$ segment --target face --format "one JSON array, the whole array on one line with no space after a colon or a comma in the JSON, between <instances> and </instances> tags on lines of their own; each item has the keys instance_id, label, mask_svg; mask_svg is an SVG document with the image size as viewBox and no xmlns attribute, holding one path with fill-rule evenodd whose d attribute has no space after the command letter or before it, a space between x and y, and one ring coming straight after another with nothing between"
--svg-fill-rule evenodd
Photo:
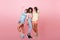
<instances>
[{"instance_id":1,"label":"face","mask_svg":"<svg viewBox=\"0 0 60 40\"><path fill-rule=\"evenodd\" d=\"M35 7L34 10L36 13L38 11L37 7Z\"/></svg>"},{"instance_id":2,"label":"face","mask_svg":"<svg viewBox=\"0 0 60 40\"><path fill-rule=\"evenodd\" d=\"M31 13L31 8L30 11Z\"/></svg>"}]
</instances>

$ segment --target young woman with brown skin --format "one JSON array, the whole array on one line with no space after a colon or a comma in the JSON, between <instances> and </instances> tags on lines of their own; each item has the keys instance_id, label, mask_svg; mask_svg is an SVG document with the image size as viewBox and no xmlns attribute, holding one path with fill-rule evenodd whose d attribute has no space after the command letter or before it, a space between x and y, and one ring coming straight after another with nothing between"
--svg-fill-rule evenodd
<instances>
[{"instance_id":1,"label":"young woman with brown skin","mask_svg":"<svg viewBox=\"0 0 60 40\"><path fill-rule=\"evenodd\" d=\"M34 9L33 14L32 22L33 28L34 33L35 31L35 36L38 36L38 9L39 8L35 7L34 7L33 11Z\"/></svg>"}]
</instances>

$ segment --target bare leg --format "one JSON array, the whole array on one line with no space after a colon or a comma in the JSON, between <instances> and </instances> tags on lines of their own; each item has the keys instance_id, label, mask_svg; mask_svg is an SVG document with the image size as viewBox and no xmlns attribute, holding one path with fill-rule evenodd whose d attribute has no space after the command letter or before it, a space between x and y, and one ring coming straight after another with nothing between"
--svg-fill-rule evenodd
<instances>
[{"instance_id":1,"label":"bare leg","mask_svg":"<svg viewBox=\"0 0 60 40\"><path fill-rule=\"evenodd\" d=\"M24 24L18 24L18 28L17 26L18 31L24 33Z\"/></svg>"},{"instance_id":2,"label":"bare leg","mask_svg":"<svg viewBox=\"0 0 60 40\"><path fill-rule=\"evenodd\" d=\"M35 24L35 31L37 37L38 35L38 31L37 24Z\"/></svg>"},{"instance_id":3,"label":"bare leg","mask_svg":"<svg viewBox=\"0 0 60 40\"><path fill-rule=\"evenodd\" d=\"M17 28L19 32L21 32L21 28L20 30L22 24L18 24L18 27Z\"/></svg>"},{"instance_id":4,"label":"bare leg","mask_svg":"<svg viewBox=\"0 0 60 40\"><path fill-rule=\"evenodd\" d=\"M26 33L24 31L24 24L22 24L21 27L22 33Z\"/></svg>"},{"instance_id":5,"label":"bare leg","mask_svg":"<svg viewBox=\"0 0 60 40\"><path fill-rule=\"evenodd\" d=\"M20 33L20 37L23 38L24 38L24 24L19 24L17 28Z\"/></svg>"},{"instance_id":6,"label":"bare leg","mask_svg":"<svg viewBox=\"0 0 60 40\"><path fill-rule=\"evenodd\" d=\"M36 34L37 37L38 35L38 31L37 24L35 23L33 23L33 30Z\"/></svg>"}]
</instances>

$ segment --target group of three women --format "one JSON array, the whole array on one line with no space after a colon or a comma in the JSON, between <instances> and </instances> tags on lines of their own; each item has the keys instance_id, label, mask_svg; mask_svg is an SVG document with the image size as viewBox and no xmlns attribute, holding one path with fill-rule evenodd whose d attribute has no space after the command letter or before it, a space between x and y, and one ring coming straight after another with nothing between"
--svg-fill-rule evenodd
<instances>
[{"instance_id":1,"label":"group of three women","mask_svg":"<svg viewBox=\"0 0 60 40\"><path fill-rule=\"evenodd\" d=\"M22 34L20 35L22 39L23 38L25 37L24 33L25 35L24 28L25 20L29 21L28 22L28 31L27 36L28 38L32 38L31 34L32 28L33 30L34 31L36 35L34 36L38 36L38 27L37 29L38 23L38 8L36 7L32 8L32 7L27 8L29 9L25 9L25 10L22 14L18 23L18 28L17 26L18 31Z\"/></svg>"}]
</instances>

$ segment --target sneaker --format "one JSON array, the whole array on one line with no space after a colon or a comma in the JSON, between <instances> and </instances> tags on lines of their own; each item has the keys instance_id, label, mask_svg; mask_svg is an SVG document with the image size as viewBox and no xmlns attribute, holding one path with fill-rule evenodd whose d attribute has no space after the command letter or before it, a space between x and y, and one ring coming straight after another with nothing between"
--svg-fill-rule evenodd
<instances>
[{"instance_id":1,"label":"sneaker","mask_svg":"<svg viewBox=\"0 0 60 40\"><path fill-rule=\"evenodd\" d=\"M20 38L24 39L22 38L24 38L24 34L20 34Z\"/></svg>"},{"instance_id":2,"label":"sneaker","mask_svg":"<svg viewBox=\"0 0 60 40\"><path fill-rule=\"evenodd\" d=\"M29 34L27 34L27 35L29 39L33 37Z\"/></svg>"}]
</instances>

